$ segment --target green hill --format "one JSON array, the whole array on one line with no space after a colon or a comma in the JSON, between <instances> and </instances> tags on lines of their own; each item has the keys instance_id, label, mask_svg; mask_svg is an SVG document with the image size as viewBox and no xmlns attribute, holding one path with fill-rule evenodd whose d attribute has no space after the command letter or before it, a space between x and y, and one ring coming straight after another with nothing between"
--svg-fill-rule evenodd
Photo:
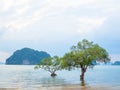
<instances>
[{"instance_id":1,"label":"green hill","mask_svg":"<svg viewBox=\"0 0 120 90\"><path fill-rule=\"evenodd\" d=\"M40 63L40 62L43 58L47 58L51 56L47 53L48 52L34 50L34 49L27 48L23 48L23 49L15 51L12 56L11 56L7 59L5 64L10 65L34 65Z\"/></svg>"}]
</instances>

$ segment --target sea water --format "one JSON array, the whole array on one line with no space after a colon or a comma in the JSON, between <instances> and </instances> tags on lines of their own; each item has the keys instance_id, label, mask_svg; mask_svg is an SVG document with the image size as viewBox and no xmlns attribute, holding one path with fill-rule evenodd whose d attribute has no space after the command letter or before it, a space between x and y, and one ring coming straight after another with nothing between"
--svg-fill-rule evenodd
<instances>
[{"instance_id":1,"label":"sea water","mask_svg":"<svg viewBox=\"0 0 120 90\"><path fill-rule=\"evenodd\" d=\"M55 77L51 77L49 72L46 71L41 69L35 70L33 65L0 65L0 88L14 88L18 87L25 88L30 87L32 88L42 86L54 86L65 85L76 84L80 84L80 69L73 70L69 71L65 70L58 71L56 72L57 76ZM120 66L96 66L92 69L88 69L86 73L85 74L85 84L88 85L98 85L115 86L120 86Z\"/></svg>"}]
</instances>

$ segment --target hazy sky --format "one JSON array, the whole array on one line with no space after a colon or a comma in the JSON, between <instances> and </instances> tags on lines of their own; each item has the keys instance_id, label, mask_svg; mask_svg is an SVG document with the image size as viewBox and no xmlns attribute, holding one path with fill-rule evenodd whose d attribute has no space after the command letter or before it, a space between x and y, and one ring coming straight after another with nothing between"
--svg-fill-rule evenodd
<instances>
[{"instance_id":1,"label":"hazy sky","mask_svg":"<svg viewBox=\"0 0 120 90\"><path fill-rule=\"evenodd\" d=\"M120 4L120 0L0 0L0 61L4 61L7 58L15 51L24 47L27 47L35 49L41 51L45 51L51 54L52 55L59 55L61 56L68 51L71 46L75 44L79 41L85 38L96 43L97 43L108 51L112 58L112 59L117 60L120 58Z\"/></svg>"}]
</instances>

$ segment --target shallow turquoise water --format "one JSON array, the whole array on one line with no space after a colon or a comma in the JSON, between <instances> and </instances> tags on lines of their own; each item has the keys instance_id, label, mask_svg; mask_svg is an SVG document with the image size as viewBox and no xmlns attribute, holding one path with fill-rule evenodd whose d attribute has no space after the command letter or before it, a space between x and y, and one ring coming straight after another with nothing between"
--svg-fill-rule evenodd
<instances>
[{"instance_id":1,"label":"shallow turquoise water","mask_svg":"<svg viewBox=\"0 0 120 90\"><path fill-rule=\"evenodd\" d=\"M20 87L25 88L29 87L46 86L58 85L75 84L80 84L79 78L80 74L80 70L78 69L70 71L63 70L61 71L55 72L57 73L57 77L54 78L50 77L50 76L49 72L39 69L38 70L34 70L34 66L24 65L0 65L0 88ZM85 76L85 81L86 85L99 85L116 86L120 86L120 66L96 66L92 69L88 69Z\"/></svg>"}]
</instances>

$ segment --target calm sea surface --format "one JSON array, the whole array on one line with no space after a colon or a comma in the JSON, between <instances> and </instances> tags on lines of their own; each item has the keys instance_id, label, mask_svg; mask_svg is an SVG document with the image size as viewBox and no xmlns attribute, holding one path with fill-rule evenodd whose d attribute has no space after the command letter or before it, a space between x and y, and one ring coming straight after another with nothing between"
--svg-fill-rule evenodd
<instances>
[{"instance_id":1,"label":"calm sea surface","mask_svg":"<svg viewBox=\"0 0 120 90\"><path fill-rule=\"evenodd\" d=\"M80 70L79 69L70 71L63 70L61 71L57 71L57 77L54 78L50 77L50 73L41 69L35 70L34 71L34 66L24 65L0 65L0 88L20 87L25 88L29 87L46 86L60 85L75 84L80 84L79 78L80 74ZM85 76L85 81L86 85L101 85L116 86L120 86L120 66L96 66L92 69L88 69Z\"/></svg>"}]
</instances>

